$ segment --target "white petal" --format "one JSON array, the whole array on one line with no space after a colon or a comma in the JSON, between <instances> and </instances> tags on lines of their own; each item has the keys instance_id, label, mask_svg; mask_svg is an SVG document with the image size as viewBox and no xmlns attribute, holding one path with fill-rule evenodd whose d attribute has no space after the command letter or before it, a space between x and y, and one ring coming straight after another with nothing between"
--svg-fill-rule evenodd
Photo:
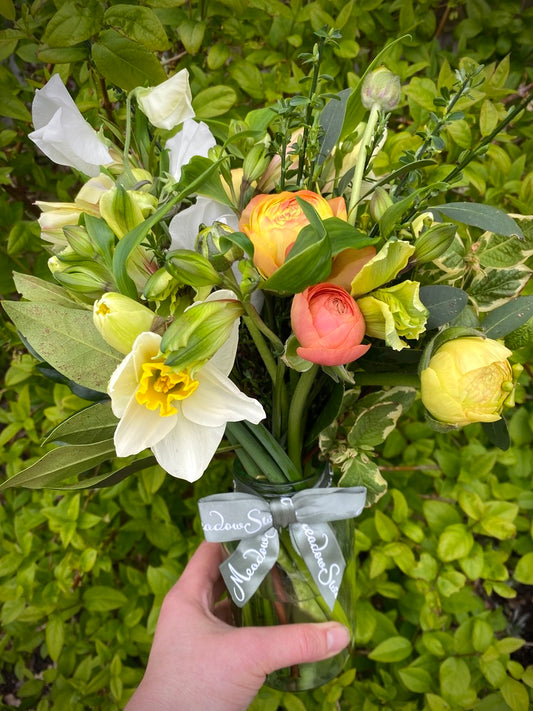
<instances>
[{"instance_id":1,"label":"white petal","mask_svg":"<svg viewBox=\"0 0 533 711\"><path fill-rule=\"evenodd\" d=\"M161 337L157 333L145 332L139 335L132 346L132 350L117 367L111 376L108 387L108 393L111 398L112 410L116 417L122 417L127 406L139 383L143 363L150 362L159 352Z\"/></svg>"},{"instance_id":2,"label":"white petal","mask_svg":"<svg viewBox=\"0 0 533 711\"><path fill-rule=\"evenodd\" d=\"M148 89L137 89L137 98L139 106L154 126L165 129L170 130L187 119L191 119L195 114L191 104L192 98L189 82L187 69L183 69L165 81L155 87Z\"/></svg>"},{"instance_id":3,"label":"white petal","mask_svg":"<svg viewBox=\"0 0 533 711\"><path fill-rule=\"evenodd\" d=\"M213 135L205 123L201 122L198 123L191 118L183 122L182 130L175 136L165 143L165 147L169 152L169 171L178 182L181 175L181 171L184 166L188 164L192 157L199 156L207 157L209 149L215 146L216 142Z\"/></svg>"},{"instance_id":4,"label":"white petal","mask_svg":"<svg viewBox=\"0 0 533 711\"><path fill-rule=\"evenodd\" d=\"M179 418L171 432L156 444L152 446L152 450L162 468L173 476L192 482L200 478L212 459L223 436L225 427L206 427L192 423L183 418Z\"/></svg>"},{"instance_id":5,"label":"white petal","mask_svg":"<svg viewBox=\"0 0 533 711\"><path fill-rule=\"evenodd\" d=\"M232 381L208 363L198 374L199 385L195 393L182 402L182 412L184 417L199 425L201 424L213 427L220 426L228 422L247 420L256 424L266 417L263 406L256 400L243 394Z\"/></svg>"},{"instance_id":6,"label":"white petal","mask_svg":"<svg viewBox=\"0 0 533 711\"><path fill-rule=\"evenodd\" d=\"M157 443L169 433L175 425L178 414L165 417L161 417L158 410L152 411L139 404L133 395L130 400L115 431L114 440L117 456L122 457L136 454Z\"/></svg>"},{"instance_id":7,"label":"white petal","mask_svg":"<svg viewBox=\"0 0 533 711\"><path fill-rule=\"evenodd\" d=\"M210 225L217 221L222 222L237 230L238 226L238 218L230 212L228 207L214 200L204 197L197 197L196 203L174 216L169 224L169 230L172 241L169 249L194 249L197 236L201 224Z\"/></svg>"}]
</instances>

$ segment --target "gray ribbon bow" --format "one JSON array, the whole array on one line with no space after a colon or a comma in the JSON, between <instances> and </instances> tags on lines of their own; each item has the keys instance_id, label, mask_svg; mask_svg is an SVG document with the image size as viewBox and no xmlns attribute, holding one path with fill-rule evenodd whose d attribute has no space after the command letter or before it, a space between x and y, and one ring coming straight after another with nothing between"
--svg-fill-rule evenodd
<instances>
[{"instance_id":1,"label":"gray ribbon bow","mask_svg":"<svg viewBox=\"0 0 533 711\"><path fill-rule=\"evenodd\" d=\"M366 487L350 487L306 490L287 496L269 500L252 494L238 492L208 496L199 500L200 515L206 540L213 542L241 541L230 557L219 566L231 597L237 606L241 607L250 599L278 558L279 548L278 529L288 527L294 548L304 560L318 588L329 608L333 609L345 568L345 561L332 529L327 522L342 520L358 516L364 507L366 496Z\"/></svg>"}]
</instances>

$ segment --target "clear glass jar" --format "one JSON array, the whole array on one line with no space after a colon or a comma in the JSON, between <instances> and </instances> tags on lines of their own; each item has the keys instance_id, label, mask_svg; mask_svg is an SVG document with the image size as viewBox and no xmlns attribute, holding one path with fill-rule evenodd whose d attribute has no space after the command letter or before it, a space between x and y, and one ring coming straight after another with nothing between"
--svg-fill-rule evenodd
<instances>
[{"instance_id":1,"label":"clear glass jar","mask_svg":"<svg viewBox=\"0 0 533 711\"><path fill-rule=\"evenodd\" d=\"M309 622L338 621L345 625L353 638L355 607L355 559L354 552L355 519L328 522L337 539L346 563L346 567L334 608L330 610L318 590L304 561L293 547L288 528L278 530L280 541L280 552L276 563L249 601L241 608L233 605L234 622L238 626L263 626ZM302 664L278 670L267 676L266 684L274 688L286 691L303 691L321 686L339 674L343 668L350 654L350 650L346 649L333 657L322 661ZM306 479L296 482L278 484L263 480L255 480L246 475L237 462L234 471L234 491L253 493L267 499L291 495L304 489L329 487L331 483L331 473L329 467ZM224 543L228 554L236 548L238 542Z\"/></svg>"}]
</instances>

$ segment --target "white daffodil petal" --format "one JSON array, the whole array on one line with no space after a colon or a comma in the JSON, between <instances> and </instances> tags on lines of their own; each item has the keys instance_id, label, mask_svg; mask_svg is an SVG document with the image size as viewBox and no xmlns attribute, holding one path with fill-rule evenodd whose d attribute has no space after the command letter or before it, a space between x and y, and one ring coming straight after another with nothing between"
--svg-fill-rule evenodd
<instances>
[{"instance_id":1,"label":"white daffodil petal","mask_svg":"<svg viewBox=\"0 0 533 711\"><path fill-rule=\"evenodd\" d=\"M143 332L134 341L131 352L125 357L112 374L108 386L108 393L111 398L112 410L116 417L122 417L131 397L136 391L140 377L143 363L150 362L159 352L159 347L162 337L152 332Z\"/></svg>"},{"instance_id":2,"label":"white daffodil petal","mask_svg":"<svg viewBox=\"0 0 533 711\"><path fill-rule=\"evenodd\" d=\"M152 361L159 353L161 340L161 336L152 332L142 332L135 340L132 349L136 372L139 376L143 364Z\"/></svg>"},{"instance_id":3,"label":"white daffodil petal","mask_svg":"<svg viewBox=\"0 0 533 711\"><path fill-rule=\"evenodd\" d=\"M115 431L114 440L117 456L123 457L139 453L143 450L156 444L170 432L176 423L177 415L172 415L165 417L160 417L159 410L151 411L137 402L134 396L132 396Z\"/></svg>"},{"instance_id":4,"label":"white daffodil petal","mask_svg":"<svg viewBox=\"0 0 533 711\"><path fill-rule=\"evenodd\" d=\"M225 426L213 427L206 427L198 425L183 418L177 420L173 429L169 434L151 448L158 462L164 470L173 476L191 482L195 481L200 478L210 462L224 434Z\"/></svg>"},{"instance_id":5,"label":"white daffodil petal","mask_svg":"<svg viewBox=\"0 0 533 711\"><path fill-rule=\"evenodd\" d=\"M247 396L239 390L232 381L208 363L201 370L198 374L199 386L193 395L182 402L182 412L184 417L199 425L214 427L220 426L228 422L247 420L256 424L266 417L263 407L258 401Z\"/></svg>"}]
</instances>

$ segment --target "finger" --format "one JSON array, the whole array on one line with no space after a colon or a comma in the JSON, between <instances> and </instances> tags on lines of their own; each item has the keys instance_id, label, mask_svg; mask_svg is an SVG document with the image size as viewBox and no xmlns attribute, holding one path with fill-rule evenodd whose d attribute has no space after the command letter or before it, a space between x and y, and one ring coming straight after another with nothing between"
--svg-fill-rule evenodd
<instances>
[{"instance_id":1,"label":"finger","mask_svg":"<svg viewBox=\"0 0 533 711\"><path fill-rule=\"evenodd\" d=\"M216 604L214 608L214 613L217 618L229 625L234 626L234 622L231 603L229 599L224 599Z\"/></svg>"},{"instance_id":2,"label":"finger","mask_svg":"<svg viewBox=\"0 0 533 711\"><path fill-rule=\"evenodd\" d=\"M199 546L191 558L176 585L176 591L190 599L202 601L211 609L215 601L219 597L224 588L219 568L224 556L221 544L203 541Z\"/></svg>"},{"instance_id":3,"label":"finger","mask_svg":"<svg viewBox=\"0 0 533 711\"><path fill-rule=\"evenodd\" d=\"M264 673L268 674L280 668L302 663L319 661L335 655L347 646L350 640L349 632L343 625L333 622L326 623L305 623L259 628L247 628L236 631L243 639L238 639L250 656L250 663L260 667Z\"/></svg>"}]
</instances>

